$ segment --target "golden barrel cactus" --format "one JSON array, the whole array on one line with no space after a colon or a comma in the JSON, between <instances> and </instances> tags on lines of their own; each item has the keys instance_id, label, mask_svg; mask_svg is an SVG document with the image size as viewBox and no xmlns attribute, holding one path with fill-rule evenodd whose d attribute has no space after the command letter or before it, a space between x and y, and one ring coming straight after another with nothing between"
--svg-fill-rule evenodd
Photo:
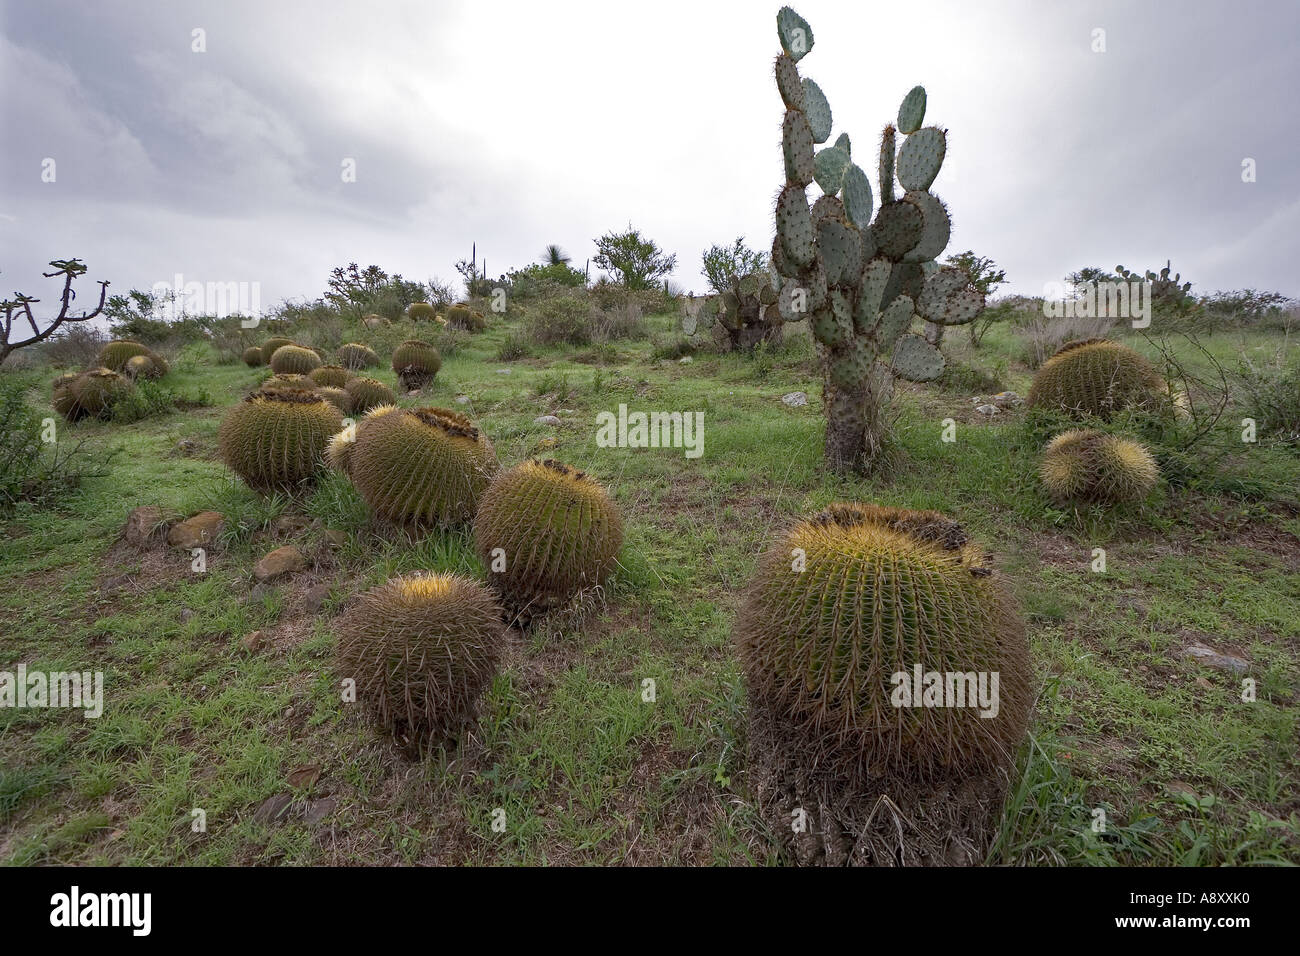
<instances>
[{"instance_id":1,"label":"golden barrel cactus","mask_svg":"<svg viewBox=\"0 0 1300 956\"><path fill-rule=\"evenodd\" d=\"M492 444L467 418L453 411L438 408L388 409L359 423L351 458L350 477L361 496L375 513L394 523L419 526L456 526L472 519L481 496L498 467Z\"/></svg>"},{"instance_id":2,"label":"golden barrel cactus","mask_svg":"<svg viewBox=\"0 0 1300 956\"><path fill-rule=\"evenodd\" d=\"M1095 338L1067 343L1045 362L1035 375L1028 396L1029 407L1057 410L1076 417L1089 416L1105 420L1122 410L1130 408L1162 409L1168 405L1168 387L1147 359L1132 349L1107 339Z\"/></svg>"},{"instance_id":3,"label":"golden barrel cactus","mask_svg":"<svg viewBox=\"0 0 1300 956\"><path fill-rule=\"evenodd\" d=\"M737 619L735 634L750 699L798 750L803 764L855 783L886 775L925 778L947 773L978 774L1010 769L1024 737L1035 694L1024 625L1016 606L980 550L957 523L937 513L841 503L788 529L760 562Z\"/></svg>"},{"instance_id":4,"label":"golden barrel cactus","mask_svg":"<svg viewBox=\"0 0 1300 956\"><path fill-rule=\"evenodd\" d=\"M614 567L624 538L620 512L601 484L587 474L552 460L529 460L499 475L485 493L474 522L475 548L489 570L491 583L515 606L542 612L604 582Z\"/></svg>"},{"instance_id":5,"label":"golden barrel cactus","mask_svg":"<svg viewBox=\"0 0 1300 956\"><path fill-rule=\"evenodd\" d=\"M1039 474L1048 495L1057 503L1076 502L1109 505L1142 500L1150 494L1159 476L1159 469L1153 455L1139 442L1093 430L1074 430L1057 435L1045 448Z\"/></svg>"},{"instance_id":6,"label":"golden barrel cactus","mask_svg":"<svg viewBox=\"0 0 1300 956\"><path fill-rule=\"evenodd\" d=\"M481 584L457 574L434 573L397 577L363 593L338 622L338 677L355 681L357 702L372 713L400 746L423 753L455 738L473 719L479 698L498 672L504 636L501 612L490 593Z\"/></svg>"},{"instance_id":7,"label":"golden barrel cactus","mask_svg":"<svg viewBox=\"0 0 1300 956\"><path fill-rule=\"evenodd\" d=\"M267 386L257 391L229 410L218 431L221 457L250 487L265 491L277 489L291 490L314 477L323 465L323 454L329 440L342 427L342 417L337 408L310 389L287 386Z\"/></svg>"}]
</instances>

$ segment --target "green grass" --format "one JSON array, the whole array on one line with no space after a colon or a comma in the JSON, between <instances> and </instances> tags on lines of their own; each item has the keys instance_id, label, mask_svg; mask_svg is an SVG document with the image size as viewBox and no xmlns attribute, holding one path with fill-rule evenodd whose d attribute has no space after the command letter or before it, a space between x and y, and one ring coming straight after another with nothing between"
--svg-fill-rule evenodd
<instances>
[{"instance_id":1,"label":"green grass","mask_svg":"<svg viewBox=\"0 0 1300 956\"><path fill-rule=\"evenodd\" d=\"M506 466L536 453L558 458L598 476L622 508L628 532L608 603L511 638L505 666L484 699L479 727L456 752L410 763L341 699L333 669L333 619L350 595L398 573L431 568L483 575L466 533L407 539L373 523L349 482L331 474L304 496L262 498L231 478L215 456L222 413L267 372L192 354L162 382L176 394L207 397L209 407L152 410L138 421L65 426L66 438L86 437L97 452L118 449L108 477L89 479L76 495L16 511L0 535L0 668L104 670L106 711L97 721L64 711L0 710L0 857L14 864L776 863L775 843L758 816L746 771L744 689L729 638L737 603L759 553L785 521L842 498L950 512L996 555L1026 610L1040 694L1030 740L990 863L1193 865L1298 862L1300 851L1296 708L1300 676L1300 523L1276 493L1300 471L1295 452L1262 444L1237 450L1240 471L1258 483L1166 484L1148 506L1112 514L1053 509L1033 480L1039 442L1019 410L985 421L970 409L975 385L1027 391L1030 376L1010 328L994 328L977 351L955 334L948 345L962 369L940 387L901 386L895 435L899 464L891 475L843 480L822 470L820 388L806 331L755 358L680 348L667 317L654 317L649 338L580 349L502 348L518 337L517 319L495 324L451 354L421 401L466 411L484 427ZM228 525L203 574L191 572L189 553L163 548L142 555L115 544L129 510L155 504L174 514L221 510ZM705 412L705 453L597 448L595 416L623 403L633 409ZM250 568L263 553L292 539L311 556L314 569L282 584L254 589ZM1193 639L1246 656L1257 699L1244 703L1240 677L1194 663L1180 652ZM1232 362L1243 346L1264 354L1281 339L1208 336L1210 352ZM255 821L257 808L277 793L293 798L284 820ZM331 587L318 614L301 608L302 592L317 582ZM276 538L276 519L297 517L303 529ZM808 391L808 407L785 407L781 394ZM40 403L46 375L22 372ZM533 424L539 414L564 411L561 427ZM1106 573L1091 571L1093 548L1107 550ZM940 440L946 417L957 419L957 442ZM258 629L265 643L250 654L240 640ZM193 810L206 812L206 832L193 832Z\"/></svg>"}]
</instances>

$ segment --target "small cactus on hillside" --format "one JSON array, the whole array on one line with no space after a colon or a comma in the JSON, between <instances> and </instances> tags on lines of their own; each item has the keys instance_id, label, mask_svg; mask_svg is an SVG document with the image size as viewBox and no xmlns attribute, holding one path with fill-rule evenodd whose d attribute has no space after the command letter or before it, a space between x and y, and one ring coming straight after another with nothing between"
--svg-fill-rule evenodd
<instances>
[{"instance_id":1,"label":"small cactus on hillside","mask_svg":"<svg viewBox=\"0 0 1300 956\"><path fill-rule=\"evenodd\" d=\"M259 367L265 364L262 348L254 346L244 350L241 357L243 362L250 367Z\"/></svg>"},{"instance_id":2,"label":"small cactus on hillside","mask_svg":"<svg viewBox=\"0 0 1300 956\"><path fill-rule=\"evenodd\" d=\"M1102 338L1092 338L1067 343L1045 362L1034 376L1028 396L1029 407L1058 410L1074 417L1093 417L1105 420L1122 410L1130 408L1160 409L1169 407L1170 398L1168 386L1145 357L1124 345Z\"/></svg>"},{"instance_id":3,"label":"small cactus on hillside","mask_svg":"<svg viewBox=\"0 0 1300 956\"><path fill-rule=\"evenodd\" d=\"M498 466L494 449L486 437L467 418L451 410L436 408L396 409L360 422L352 452L349 472L357 491L375 513L393 523L424 527L433 526L449 527L464 524L472 518L482 495Z\"/></svg>"},{"instance_id":4,"label":"small cactus on hillside","mask_svg":"<svg viewBox=\"0 0 1300 956\"><path fill-rule=\"evenodd\" d=\"M408 308L407 313L409 318L414 321L433 321L437 316L436 310L431 304L420 302L410 304Z\"/></svg>"},{"instance_id":5,"label":"small cactus on hillside","mask_svg":"<svg viewBox=\"0 0 1300 956\"><path fill-rule=\"evenodd\" d=\"M308 375L313 371L321 367L322 362L318 354L309 348L293 345L286 345L276 349L271 358L270 364L273 371L277 374L291 374Z\"/></svg>"},{"instance_id":6,"label":"small cactus on hillside","mask_svg":"<svg viewBox=\"0 0 1300 956\"><path fill-rule=\"evenodd\" d=\"M1176 273L1171 277L1171 261L1167 260L1166 265L1158 274L1150 270L1141 275L1126 268L1122 265L1117 265L1116 272L1124 281L1138 281L1145 279L1151 286L1151 298L1155 305L1175 310L1184 308L1193 303L1193 298L1190 294L1191 281L1180 283L1181 273Z\"/></svg>"},{"instance_id":7,"label":"small cactus on hillside","mask_svg":"<svg viewBox=\"0 0 1300 956\"><path fill-rule=\"evenodd\" d=\"M262 352L263 364L269 365L273 356L275 351L281 347L294 344L292 340L280 337L271 337L261 346Z\"/></svg>"},{"instance_id":8,"label":"small cactus on hillside","mask_svg":"<svg viewBox=\"0 0 1300 956\"><path fill-rule=\"evenodd\" d=\"M1057 503L1075 502L1111 505L1142 500L1150 494L1160 474L1157 463L1149 451L1140 443L1094 430L1074 430L1057 435L1045 449L1039 474L1047 493Z\"/></svg>"},{"instance_id":9,"label":"small cactus on hillside","mask_svg":"<svg viewBox=\"0 0 1300 956\"><path fill-rule=\"evenodd\" d=\"M528 608L532 614L544 611L602 583L614 567L623 539L623 526L617 507L597 480L560 462L529 460L497 476L484 495L474 522L475 545L489 571L491 583L501 591L513 608Z\"/></svg>"},{"instance_id":10,"label":"small cactus on hillside","mask_svg":"<svg viewBox=\"0 0 1300 956\"><path fill-rule=\"evenodd\" d=\"M358 702L372 712L400 745L422 753L456 737L473 718L478 700L498 670L504 639L501 611L490 593L476 582L456 574L436 573L397 577L363 593L339 621L338 677L354 680Z\"/></svg>"},{"instance_id":11,"label":"small cactus on hillside","mask_svg":"<svg viewBox=\"0 0 1300 956\"><path fill-rule=\"evenodd\" d=\"M332 386L317 386L315 391L332 404L345 416L353 413L352 399L344 389Z\"/></svg>"},{"instance_id":12,"label":"small cactus on hillside","mask_svg":"<svg viewBox=\"0 0 1300 956\"><path fill-rule=\"evenodd\" d=\"M339 365L323 365L310 371L307 376L318 386L327 386L342 389L353 376L348 370Z\"/></svg>"},{"instance_id":13,"label":"small cactus on hillside","mask_svg":"<svg viewBox=\"0 0 1300 956\"><path fill-rule=\"evenodd\" d=\"M433 379L441 366L441 357L436 348L425 342L417 340L406 340L394 350L392 358L392 369L396 374L403 389L420 389Z\"/></svg>"},{"instance_id":14,"label":"small cactus on hillside","mask_svg":"<svg viewBox=\"0 0 1300 956\"><path fill-rule=\"evenodd\" d=\"M379 380L367 377L357 377L348 381L344 388L352 403L354 412L363 413L377 406L396 403L396 396L392 389Z\"/></svg>"},{"instance_id":15,"label":"small cactus on hillside","mask_svg":"<svg viewBox=\"0 0 1300 956\"><path fill-rule=\"evenodd\" d=\"M378 355L369 347L361 343L348 343L338 348L338 355L339 363L344 369L355 372L365 368L375 367L380 364Z\"/></svg>"},{"instance_id":16,"label":"small cactus on hillside","mask_svg":"<svg viewBox=\"0 0 1300 956\"><path fill-rule=\"evenodd\" d=\"M133 390L130 379L112 370L100 367L77 374L60 376L55 382L52 391L52 405L70 423L86 417L105 419L111 417L114 405Z\"/></svg>"},{"instance_id":17,"label":"small cactus on hillside","mask_svg":"<svg viewBox=\"0 0 1300 956\"><path fill-rule=\"evenodd\" d=\"M249 486L259 490L292 490L301 483L313 477L323 464L322 457L328 440L341 429L342 416L335 407L308 388L288 386L264 386L228 411L218 431L221 457Z\"/></svg>"}]
</instances>

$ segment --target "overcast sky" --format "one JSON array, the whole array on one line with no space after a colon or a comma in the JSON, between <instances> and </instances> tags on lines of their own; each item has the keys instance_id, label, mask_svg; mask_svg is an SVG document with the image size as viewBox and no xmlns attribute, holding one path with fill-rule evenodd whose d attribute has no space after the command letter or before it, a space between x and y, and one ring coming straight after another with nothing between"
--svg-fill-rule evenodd
<instances>
[{"instance_id":1,"label":"overcast sky","mask_svg":"<svg viewBox=\"0 0 1300 956\"><path fill-rule=\"evenodd\" d=\"M783 109L772 78L777 3L660 0L653 4L519 0L331 2L0 0L0 294L21 290L51 301L53 283L38 274L51 258L80 257L118 293L174 279L260 283L263 304L320 296L331 268L355 260L415 279L456 279L453 264L476 244L492 276L535 259L548 242L562 245L581 268L601 233L632 223L679 258L674 280L701 291L701 251L741 235L754 247L770 246L772 201L783 177L779 143ZM796 3L813 28L816 46L799 66L829 95L837 133L850 132L858 161L873 174L879 133L911 86L922 82L930 94L926 121L949 128L948 160L933 188L949 205L955 225L949 253L971 248L1007 269L1011 291L1032 294L1080 266L1155 268L1169 258L1198 291L1250 287L1300 294L1297 266L1300 230L1299 5L1295 0L1124 2L833 2ZM1242 182L1245 158L1255 160L1256 182ZM355 160L357 182L342 181L347 159ZM203 29L207 52L193 52L195 29ZM55 182L41 179L53 158Z\"/></svg>"}]
</instances>

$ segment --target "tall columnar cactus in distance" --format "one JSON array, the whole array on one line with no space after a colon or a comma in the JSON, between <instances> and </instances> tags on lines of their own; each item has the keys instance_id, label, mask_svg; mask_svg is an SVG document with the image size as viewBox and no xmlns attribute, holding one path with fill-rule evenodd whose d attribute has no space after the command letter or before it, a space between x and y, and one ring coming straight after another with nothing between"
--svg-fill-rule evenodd
<instances>
[{"instance_id":1,"label":"tall columnar cactus in distance","mask_svg":"<svg viewBox=\"0 0 1300 956\"><path fill-rule=\"evenodd\" d=\"M810 25L787 6L776 15L782 52L774 63L777 86L786 108L782 131L786 181L776 201L772 264L780 285L777 309L786 322L807 318L825 359L827 422L825 453L828 466L839 472L869 468L881 444L893 374L914 381L931 381L943 372L944 356L921 336L908 331L916 319L948 326L973 321L984 308L984 298L956 268L939 268L934 260L947 246L951 225L946 207L929 189L940 169L946 150L946 131L935 126L923 127L926 92L918 85L903 100L896 122L883 130L878 166L879 210L868 175L852 160L850 137L842 133L831 146L815 151L814 146L830 139L832 118L828 100L814 81L800 76L797 64L813 47ZM815 181L824 193L810 208L804 191ZM895 195L894 180L902 186L902 196Z\"/></svg>"}]
</instances>

